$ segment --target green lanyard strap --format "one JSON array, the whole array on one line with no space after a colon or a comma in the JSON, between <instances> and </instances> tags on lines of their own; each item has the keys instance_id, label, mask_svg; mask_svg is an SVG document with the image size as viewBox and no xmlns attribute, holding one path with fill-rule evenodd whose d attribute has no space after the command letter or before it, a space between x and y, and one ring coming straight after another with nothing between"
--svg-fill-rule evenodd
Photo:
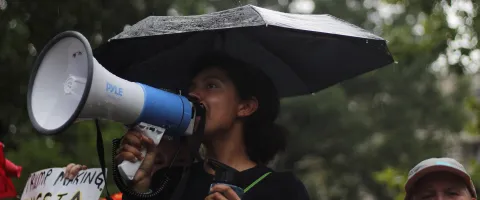
<instances>
[{"instance_id":1,"label":"green lanyard strap","mask_svg":"<svg viewBox=\"0 0 480 200\"><path fill-rule=\"evenodd\" d=\"M246 193L248 191L257 184L271 173L272 172L268 172L266 173L260 177L252 183L245 189L244 188L244 193Z\"/></svg>"}]
</instances>

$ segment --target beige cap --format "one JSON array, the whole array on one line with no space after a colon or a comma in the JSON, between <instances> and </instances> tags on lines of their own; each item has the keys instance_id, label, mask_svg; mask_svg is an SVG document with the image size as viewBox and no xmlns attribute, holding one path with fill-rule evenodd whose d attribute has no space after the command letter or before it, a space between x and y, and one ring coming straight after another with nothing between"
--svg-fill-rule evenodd
<instances>
[{"instance_id":1,"label":"beige cap","mask_svg":"<svg viewBox=\"0 0 480 200\"><path fill-rule=\"evenodd\" d=\"M441 172L441 171L453 173L453 174L457 175L463 179L468 188L468 189L472 196L477 197L474 185L469 175L465 169L464 166L454 159L450 158L431 158L423 161L418 164L412 169L410 171L408 175L408 179L405 185L406 196L404 200L409 200L411 195L411 189L419 179L430 173L435 172Z\"/></svg>"}]
</instances>

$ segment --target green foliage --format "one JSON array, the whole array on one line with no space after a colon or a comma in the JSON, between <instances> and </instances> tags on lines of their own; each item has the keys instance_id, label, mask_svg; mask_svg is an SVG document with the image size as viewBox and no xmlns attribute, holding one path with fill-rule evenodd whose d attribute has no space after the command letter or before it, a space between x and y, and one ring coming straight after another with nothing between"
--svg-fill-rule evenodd
<instances>
[{"instance_id":1,"label":"green foliage","mask_svg":"<svg viewBox=\"0 0 480 200\"><path fill-rule=\"evenodd\" d=\"M480 183L480 162L479 164L478 160L472 159L466 164L469 164L464 167L467 167L469 169L468 172L470 175L475 186L476 192L477 190L477 195L480 188L479 181Z\"/></svg>"},{"instance_id":2,"label":"green foliage","mask_svg":"<svg viewBox=\"0 0 480 200\"><path fill-rule=\"evenodd\" d=\"M383 170L379 172L374 172L374 177L377 182L385 184L386 187L388 187L388 192L393 196L395 200L404 200L405 196L404 189L404 185L407 180L408 176L404 171L399 170L395 167L388 167Z\"/></svg>"},{"instance_id":3,"label":"green foliage","mask_svg":"<svg viewBox=\"0 0 480 200\"><path fill-rule=\"evenodd\" d=\"M323 159L320 165L326 176L319 178L326 191L334 191L341 187L341 192L331 193L325 199L361 199L362 193L367 192L379 199L387 199L402 198L405 178L411 168L423 159L445 155L444 140L448 135L457 134L462 130L467 118L464 107L464 99L469 93L469 78L453 75L445 77L433 72L429 67L447 47L446 36L455 34L455 30L449 28L439 4L435 4L428 10L421 4L410 1L402 13L392 15L390 19L385 19L381 25L382 36L388 40L391 51L398 63L389 67L372 72L348 81L318 93L314 96L295 98L284 102L283 115L279 121L288 126L293 133L290 139L291 145L285 158L284 168L295 169L300 173L314 176L314 172L300 168L294 164L306 159ZM357 9L351 12L333 12L340 9L336 1L319 5L334 15L348 19L356 13L372 13L376 9ZM414 33L413 27L417 24L423 28L423 34ZM452 80L452 91L445 91L444 84ZM409 16L414 18L413 23L406 20ZM370 22L364 22L364 27L368 27Z\"/></svg>"}]
</instances>

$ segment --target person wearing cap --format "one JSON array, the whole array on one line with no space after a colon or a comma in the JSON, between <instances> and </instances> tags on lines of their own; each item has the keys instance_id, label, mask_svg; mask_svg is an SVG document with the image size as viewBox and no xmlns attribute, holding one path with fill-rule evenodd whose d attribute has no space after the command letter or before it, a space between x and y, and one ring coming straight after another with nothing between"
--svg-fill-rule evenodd
<instances>
[{"instance_id":1,"label":"person wearing cap","mask_svg":"<svg viewBox=\"0 0 480 200\"><path fill-rule=\"evenodd\" d=\"M405 200L476 200L477 198L475 188L470 176L466 171L463 165L454 159L450 158L431 158L422 161L409 171L408 179L405 185L405 189L406 193Z\"/></svg>"}]
</instances>

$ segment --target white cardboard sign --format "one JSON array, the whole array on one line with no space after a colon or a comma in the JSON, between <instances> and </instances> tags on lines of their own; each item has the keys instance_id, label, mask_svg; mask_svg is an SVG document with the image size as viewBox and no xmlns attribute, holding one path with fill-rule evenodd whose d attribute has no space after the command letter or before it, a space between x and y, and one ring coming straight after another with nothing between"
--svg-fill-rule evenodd
<instances>
[{"instance_id":1,"label":"white cardboard sign","mask_svg":"<svg viewBox=\"0 0 480 200\"><path fill-rule=\"evenodd\" d=\"M74 179L70 180L64 178L65 168L49 168L32 173L28 179L23 191L21 198L21 200L97 200L99 199L105 185L105 181L102 172L101 168L93 168L80 171L78 175Z\"/></svg>"}]
</instances>

